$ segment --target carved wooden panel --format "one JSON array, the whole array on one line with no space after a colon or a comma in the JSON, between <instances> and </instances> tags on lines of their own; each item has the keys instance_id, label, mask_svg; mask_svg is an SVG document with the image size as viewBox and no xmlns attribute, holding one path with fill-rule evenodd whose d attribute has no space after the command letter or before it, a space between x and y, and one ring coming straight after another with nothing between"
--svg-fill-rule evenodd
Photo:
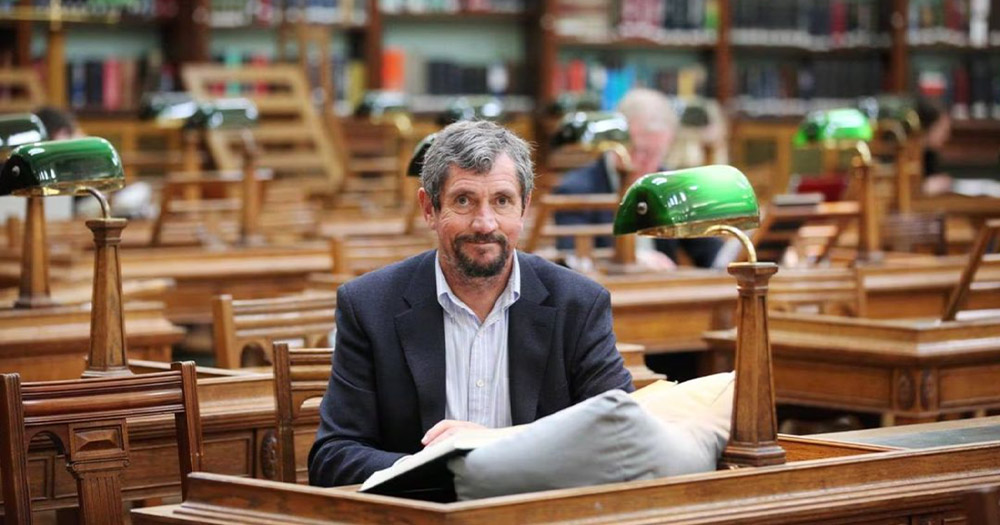
<instances>
[{"instance_id":1,"label":"carved wooden panel","mask_svg":"<svg viewBox=\"0 0 1000 525\"><path fill-rule=\"evenodd\" d=\"M810 361L780 358L774 361L774 378L778 402L820 403L826 406L847 406L880 410L890 408L892 387L890 372L877 367L853 366L844 364L820 363Z\"/></svg>"}]
</instances>

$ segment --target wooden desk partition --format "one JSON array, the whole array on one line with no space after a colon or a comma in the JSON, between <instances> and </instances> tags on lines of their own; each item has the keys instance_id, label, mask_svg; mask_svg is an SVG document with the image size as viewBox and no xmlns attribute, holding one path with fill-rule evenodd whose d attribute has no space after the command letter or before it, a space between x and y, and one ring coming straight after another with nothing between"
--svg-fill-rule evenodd
<instances>
[{"instance_id":1,"label":"wooden desk partition","mask_svg":"<svg viewBox=\"0 0 1000 525\"><path fill-rule=\"evenodd\" d=\"M737 524L896 523L962 523L966 515L965 496L970 491L1000 483L1000 446L998 442L923 450L895 450L800 438L786 438L781 443L796 454L789 464L543 492L457 503L432 503L357 493L350 488L326 489L200 473L189 476L190 494L182 504L132 510L132 521L135 525L200 523L223 524L300 523L382 523L391 522L429 524L536 523L714 523Z\"/></svg>"}]
</instances>

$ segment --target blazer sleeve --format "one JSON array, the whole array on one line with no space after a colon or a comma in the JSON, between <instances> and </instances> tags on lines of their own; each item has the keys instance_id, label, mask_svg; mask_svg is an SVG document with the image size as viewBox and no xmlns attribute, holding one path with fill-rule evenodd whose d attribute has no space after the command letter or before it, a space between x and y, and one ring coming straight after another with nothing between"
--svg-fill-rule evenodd
<instances>
[{"instance_id":1,"label":"blazer sleeve","mask_svg":"<svg viewBox=\"0 0 1000 525\"><path fill-rule=\"evenodd\" d=\"M612 328L612 317L609 291L602 288L596 296L587 314L579 327L580 337L576 345L576 351L571 364L571 389L573 404L613 389L618 389L630 392L634 390L631 375L625 367L623 359L616 347L616 341Z\"/></svg>"},{"instance_id":2,"label":"blazer sleeve","mask_svg":"<svg viewBox=\"0 0 1000 525\"><path fill-rule=\"evenodd\" d=\"M375 376L371 342L358 322L348 286L338 288L336 323L337 329L331 377L320 407L320 422L315 441L310 451L308 461L310 486L335 486L361 483L375 471L389 467L405 454L388 452L380 449L379 409L375 385Z\"/></svg>"}]
</instances>

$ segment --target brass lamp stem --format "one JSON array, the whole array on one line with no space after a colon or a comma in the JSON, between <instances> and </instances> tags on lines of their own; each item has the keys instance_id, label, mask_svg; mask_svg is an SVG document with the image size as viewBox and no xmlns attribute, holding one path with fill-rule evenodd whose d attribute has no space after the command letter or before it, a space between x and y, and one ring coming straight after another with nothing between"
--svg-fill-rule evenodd
<instances>
[{"instance_id":1,"label":"brass lamp stem","mask_svg":"<svg viewBox=\"0 0 1000 525\"><path fill-rule=\"evenodd\" d=\"M111 217L109 204L105 196L101 192L94 188L88 187L82 188L89 193L97 199L100 205L102 212L102 217L105 219L110 219Z\"/></svg>"},{"instance_id":2,"label":"brass lamp stem","mask_svg":"<svg viewBox=\"0 0 1000 525\"><path fill-rule=\"evenodd\" d=\"M729 233L738 239L747 251L749 263L757 263L758 261L755 249L749 237L741 230L730 225L716 225L709 227L705 233L722 232Z\"/></svg>"}]
</instances>

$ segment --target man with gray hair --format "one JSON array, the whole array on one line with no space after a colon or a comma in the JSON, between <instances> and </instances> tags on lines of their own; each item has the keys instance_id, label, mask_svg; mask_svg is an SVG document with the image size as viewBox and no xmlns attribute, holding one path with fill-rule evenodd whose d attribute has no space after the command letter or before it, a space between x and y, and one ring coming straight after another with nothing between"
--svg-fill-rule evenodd
<instances>
[{"instance_id":1,"label":"man with gray hair","mask_svg":"<svg viewBox=\"0 0 1000 525\"><path fill-rule=\"evenodd\" d=\"M584 276L515 249L531 199L533 176L529 145L508 130L487 121L455 122L440 132L424 159L418 198L425 220L438 237L438 248L362 276L338 288L337 331L331 378L320 408L321 422L309 458L310 484L324 486L362 483L369 475L465 428L500 427L528 423L610 389L632 390L631 379L615 347L608 291Z\"/></svg>"},{"instance_id":2,"label":"man with gray hair","mask_svg":"<svg viewBox=\"0 0 1000 525\"><path fill-rule=\"evenodd\" d=\"M635 88L626 93L619 103L618 111L624 115L628 124L630 142L628 146L633 168L629 173L623 169L620 158L610 151L593 163L566 173L554 191L558 194L589 194L618 193L622 186L627 187L646 174L663 170L663 162L673 144L679 125L679 120L673 105L663 93L647 88ZM638 242L638 260L647 266L659 269L672 267L677 260L678 250L683 250L697 267L711 267L723 243L719 238L697 238L693 239L655 239L649 248ZM557 224L609 224L613 222L613 212L605 210L558 212L555 217ZM559 249L571 249L574 244L573 238L562 238L557 241ZM594 242L597 247L607 247L612 245L610 237L601 237Z\"/></svg>"}]
</instances>

